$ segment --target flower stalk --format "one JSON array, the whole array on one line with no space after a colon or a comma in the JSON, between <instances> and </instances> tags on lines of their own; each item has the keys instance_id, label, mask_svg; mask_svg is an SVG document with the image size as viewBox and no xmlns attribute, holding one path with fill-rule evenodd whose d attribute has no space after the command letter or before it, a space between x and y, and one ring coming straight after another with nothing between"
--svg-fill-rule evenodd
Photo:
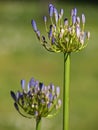
<instances>
[{"instance_id":1,"label":"flower stalk","mask_svg":"<svg viewBox=\"0 0 98 130\"><path fill-rule=\"evenodd\" d=\"M63 79L64 77L63 81L64 79L63 84L63 130L69 130L69 92L70 78L70 53L68 54L64 53L64 70Z\"/></svg>"},{"instance_id":2,"label":"flower stalk","mask_svg":"<svg viewBox=\"0 0 98 130\"><path fill-rule=\"evenodd\" d=\"M36 120L36 130L41 130L41 118L37 119Z\"/></svg>"}]
</instances>

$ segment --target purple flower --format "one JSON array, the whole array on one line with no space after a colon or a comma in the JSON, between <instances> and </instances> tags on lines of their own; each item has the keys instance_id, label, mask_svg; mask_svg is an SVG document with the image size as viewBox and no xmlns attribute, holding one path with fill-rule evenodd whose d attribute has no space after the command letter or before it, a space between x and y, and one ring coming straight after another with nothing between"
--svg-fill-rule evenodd
<instances>
[{"instance_id":1,"label":"purple flower","mask_svg":"<svg viewBox=\"0 0 98 130\"><path fill-rule=\"evenodd\" d=\"M75 24L76 22L76 16L74 14L72 17L72 23Z\"/></svg>"},{"instance_id":2,"label":"purple flower","mask_svg":"<svg viewBox=\"0 0 98 130\"><path fill-rule=\"evenodd\" d=\"M83 49L87 45L90 35L87 31L86 36L84 39L84 36L81 34L85 34L84 28L85 20L85 16L86 15L82 14L82 18L80 19L81 18L77 16L77 9L75 8L71 10L71 15L69 21L68 18L63 19L64 11L63 9L60 9L60 13L52 4L49 4L49 9L50 23L47 27L48 22L46 16L43 17L45 25L46 36L40 35L40 33L37 29L35 22L33 20L33 27L37 36L38 39L43 47L47 50L51 52L57 52L55 53L61 52L66 53L77 52ZM81 25L82 22L82 27Z\"/></svg>"},{"instance_id":3,"label":"purple flower","mask_svg":"<svg viewBox=\"0 0 98 130\"><path fill-rule=\"evenodd\" d=\"M77 10L78 9L74 8L74 13L75 17L77 14Z\"/></svg>"},{"instance_id":4,"label":"purple flower","mask_svg":"<svg viewBox=\"0 0 98 130\"><path fill-rule=\"evenodd\" d=\"M31 23L34 30L36 33L37 29L36 22L33 20L32 19Z\"/></svg>"},{"instance_id":5,"label":"purple flower","mask_svg":"<svg viewBox=\"0 0 98 130\"><path fill-rule=\"evenodd\" d=\"M53 15L54 6L51 4L49 6L49 14L51 18Z\"/></svg>"},{"instance_id":6,"label":"purple flower","mask_svg":"<svg viewBox=\"0 0 98 130\"><path fill-rule=\"evenodd\" d=\"M56 43L55 42L55 38L53 36L52 38L52 44Z\"/></svg>"},{"instance_id":7,"label":"purple flower","mask_svg":"<svg viewBox=\"0 0 98 130\"><path fill-rule=\"evenodd\" d=\"M29 89L24 91L24 81L26 80L21 80L21 83L23 87L22 92L18 91L17 91L16 95L13 91L10 92L12 99L13 97L14 102L14 106L15 108L19 113L20 114L25 117L32 118L30 117L35 117L36 119L39 118L43 117L47 117L52 110L53 109L55 109L57 112L56 108L56 104L57 106L59 101L58 95L59 97L59 93L58 86L56 90L55 91L54 86L55 85L51 84L47 86L43 86L45 85L43 83L38 81L33 78L32 77L28 84ZM58 110L60 108L59 106Z\"/></svg>"},{"instance_id":8,"label":"purple flower","mask_svg":"<svg viewBox=\"0 0 98 130\"><path fill-rule=\"evenodd\" d=\"M25 80L21 80L21 86L24 91L25 89Z\"/></svg>"}]
</instances>

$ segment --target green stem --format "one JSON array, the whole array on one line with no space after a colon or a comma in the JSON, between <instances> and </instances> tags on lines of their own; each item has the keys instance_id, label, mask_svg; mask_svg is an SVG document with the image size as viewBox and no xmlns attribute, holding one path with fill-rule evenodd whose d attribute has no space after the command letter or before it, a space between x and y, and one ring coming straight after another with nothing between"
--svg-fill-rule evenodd
<instances>
[{"instance_id":1,"label":"green stem","mask_svg":"<svg viewBox=\"0 0 98 130\"><path fill-rule=\"evenodd\" d=\"M41 128L41 117L40 119L36 119L36 130L40 130Z\"/></svg>"},{"instance_id":2,"label":"green stem","mask_svg":"<svg viewBox=\"0 0 98 130\"><path fill-rule=\"evenodd\" d=\"M64 84L63 89L63 130L69 130L69 90L70 76L70 54L68 53L66 54L65 52L64 57L64 79L63 86Z\"/></svg>"}]
</instances>

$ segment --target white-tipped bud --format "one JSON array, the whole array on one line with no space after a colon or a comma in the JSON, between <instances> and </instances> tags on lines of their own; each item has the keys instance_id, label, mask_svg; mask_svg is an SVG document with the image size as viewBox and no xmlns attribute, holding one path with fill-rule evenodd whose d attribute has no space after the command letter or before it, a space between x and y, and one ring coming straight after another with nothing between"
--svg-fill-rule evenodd
<instances>
[{"instance_id":1,"label":"white-tipped bud","mask_svg":"<svg viewBox=\"0 0 98 130\"><path fill-rule=\"evenodd\" d=\"M43 19L46 24L47 21L47 17L45 16L44 15Z\"/></svg>"},{"instance_id":2,"label":"white-tipped bud","mask_svg":"<svg viewBox=\"0 0 98 130\"><path fill-rule=\"evenodd\" d=\"M62 17L63 16L64 10L62 9L60 9L60 13Z\"/></svg>"},{"instance_id":3,"label":"white-tipped bud","mask_svg":"<svg viewBox=\"0 0 98 130\"><path fill-rule=\"evenodd\" d=\"M58 103L58 104L60 108L62 103L60 99L59 98Z\"/></svg>"},{"instance_id":4,"label":"white-tipped bud","mask_svg":"<svg viewBox=\"0 0 98 130\"><path fill-rule=\"evenodd\" d=\"M68 19L66 17L64 20L64 25L67 26L68 26Z\"/></svg>"},{"instance_id":5,"label":"white-tipped bud","mask_svg":"<svg viewBox=\"0 0 98 130\"><path fill-rule=\"evenodd\" d=\"M60 94L60 88L58 87L56 87L56 94L58 98Z\"/></svg>"},{"instance_id":6,"label":"white-tipped bud","mask_svg":"<svg viewBox=\"0 0 98 130\"><path fill-rule=\"evenodd\" d=\"M82 14L82 23L85 24L85 16L86 15Z\"/></svg>"},{"instance_id":7,"label":"white-tipped bud","mask_svg":"<svg viewBox=\"0 0 98 130\"><path fill-rule=\"evenodd\" d=\"M90 36L90 32L87 32L87 37L89 40Z\"/></svg>"},{"instance_id":8,"label":"white-tipped bud","mask_svg":"<svg viewBox=\"0 0 98 130\"><path fill-rule=\"evenodd\" d=\"M79 39L80 36L80 28L78 27L76 27L76 34Z\"/></svg>"},{"instance_id":9,"label":"white-tipped bud","mask_svg":"<svg viewBox=\"0 0 98 130\"><path fill-rule=\"evenodd\" d=\"M58 21L58 12L56 8L54 8L54 12L56 24Z\"/></svg>"},{"instance_id":10,"label":"white-tipped bud","mask_svg":"<svg viewBox=\"0 0 98 130\"><path fill-rule=\"evenodd\" d=\"M80 17L78 17L76 18L77 24L80 24Z\"/></svg>"}]
</instances>

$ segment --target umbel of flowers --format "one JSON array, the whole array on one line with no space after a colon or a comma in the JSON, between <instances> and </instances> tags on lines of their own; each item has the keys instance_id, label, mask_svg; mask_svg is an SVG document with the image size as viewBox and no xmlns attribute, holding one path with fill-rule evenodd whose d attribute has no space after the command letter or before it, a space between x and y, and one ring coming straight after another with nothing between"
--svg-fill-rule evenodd
<instances>
[{"instance_id":1,"label":"umbel of flowers","mask_svg":"<svg viewBox=\"0 0 98 130\"><path fill-rule=\"evenodd\" d=\"M40 120L43 117L50 117L56 115L58 111L61 106L61 100L59 98L60 92L60 88L58 87L56 87L52 84L51 84L47 86L46 86L41 82L38 81L33 78L29 81L29 82L27 86L26 85L25 80L21 80L21 86L22 90L20 91L15 92L11 91L11 95L14 100L14 105L16 109L21 115L25 117L30 118L34 117L36 120Z\"/></svg>"},{"instance_id":2,"label":"umbel of flowers","mask_svg":"<svg viewBox=\"0 0 98 130\"><path fill-rule=\"evenodd\" d=\"M85 16L83 13L80 18L77 14L77 9L75 8L71 10L71 14L70 19L66 18L63 18L64 10L62 9L61 8L59 12L52 4L49 4L49 9L50 25L48 25L49 21L45 15L43 18L45 24L46 36L42 35L37 27L35 20L33 20L31 21L33 29L37 36L37 37L41 43L48 51L53 52L60 52L67 53L80 51L82 49L87 46L88 41L90 36L90 32L85 31L85 22L86 24Z\"/></svg>"}]
</instances>

